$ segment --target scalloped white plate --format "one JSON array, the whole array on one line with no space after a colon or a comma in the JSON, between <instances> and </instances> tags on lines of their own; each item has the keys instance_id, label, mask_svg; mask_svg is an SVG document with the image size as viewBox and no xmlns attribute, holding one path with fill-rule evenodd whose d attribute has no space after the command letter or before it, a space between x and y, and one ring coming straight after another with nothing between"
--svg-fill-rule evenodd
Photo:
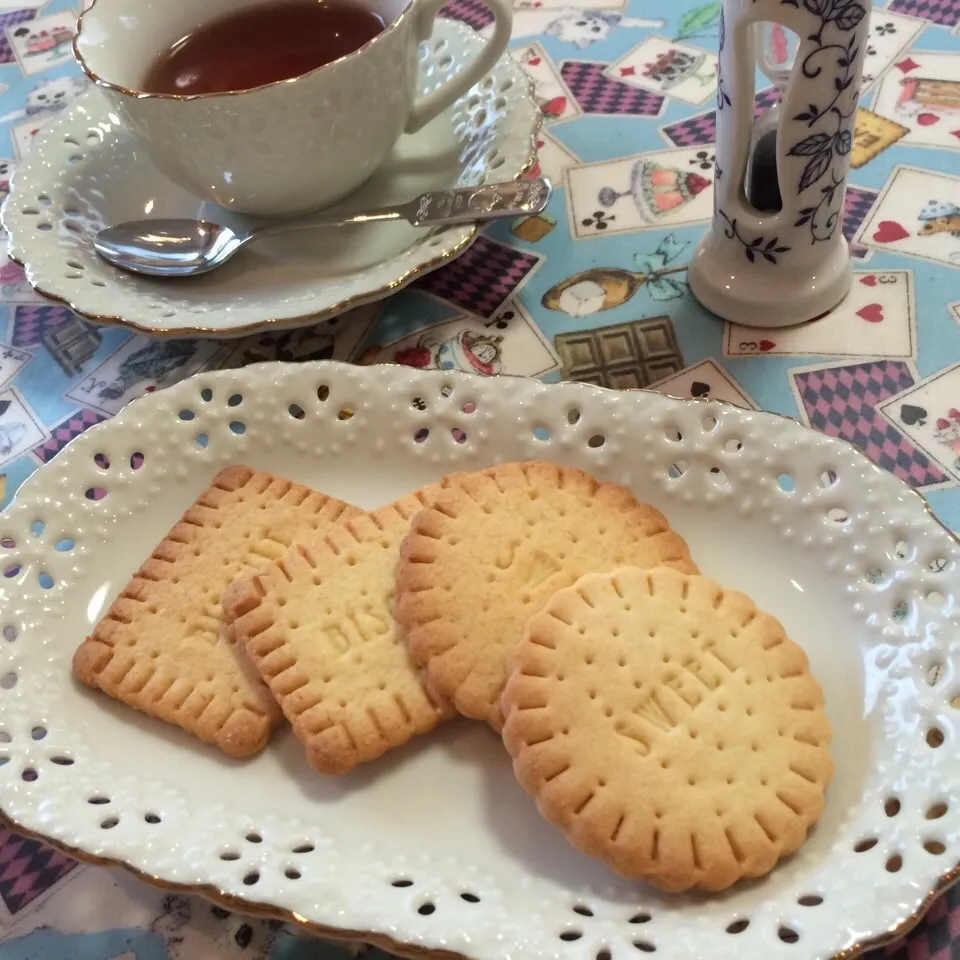
<instances>
[{"instance_id":1,"label":"scalloped white plate","mask_svg":"<svg viewBox=\"0 0 960 960\"><path fill-rule=\"evenodd\" d=\"M146 217L200 217L234 226L245 221L188 193L159 173L119 123L100 91L92 87L41 134L14 176L1 219L10 236L10 257L23 264L27 278L38 292L99 323L119 323L156 336L233 336L320 321L352 307L385 297L461 254L477 235L477 225L461 225L430 232L399 222L293 233L257 241L222 269L196 278L159 280L127 274L103 262L93 250L93 237L103 226ZM519 178L533 164L541 114L532 96L530 80L519 65L505 53L487 77L419 133L401 138L391 156L369 182L335 208L351 212L406 201L425 191ZM485 42L470 28L456 21L438 20L431 40L421 46L420 94L431 92L445 73L460 70Z\"/></svg>"},{"instance_id":2,"label":"scalloped white plate","mask_svg":"<svg viewBox=\"0 0 960 960\"><path fill-rule=\"evenodd\" d=\"M891 938L916 920L935 892L957 878L960 855L960 638L960 547L916 494L847 445L780 417L711 402L680 401L645 392L612 392L589 386L325 363L260 365L198 376L135 402L113 420L89 430L29 480L0 521L0 806L13 824L87 856L123 863L161 884L179 885L306 924L319 932L367 939L407 953L441 949L481 960L637 960L647 952L688 960L823 958ZM369 508L451 471L536 456L575 466L626 485L664 511L687 540L703 571L753 595L805 647L826 693L837 771L824 816L801 851L761 882L740 885L722 896L670 896L621 880L568 846L515 783L498 737L481 724L456 723L342 779L326 779L308 770L298 744L283 733L252 763L233 762L183 734L78 686L70 678L71 653L134 569L220 467L239 461L288 476Z\"/></svg>"}]
</instances>

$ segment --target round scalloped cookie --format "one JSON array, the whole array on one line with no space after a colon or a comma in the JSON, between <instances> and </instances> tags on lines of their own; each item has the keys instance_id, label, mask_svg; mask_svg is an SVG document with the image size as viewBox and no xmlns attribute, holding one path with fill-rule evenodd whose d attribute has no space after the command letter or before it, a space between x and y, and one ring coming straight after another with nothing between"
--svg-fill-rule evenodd
<instances>
[{"instance_id":1,"label":"round scalloped cookie","mask_svg":"<svg viewBox=\"0 0 960 960\"><path fill-rule=\"evenodd\" d=\"M573 845L625 877L644 880L666 891L725 889L743 877L761 877L804 842L809 827L820 817L833 767L828 748L831 735L820 686L809 672L805 652L787 637L781 624L742 594L724 589L711 579L662 568L650 571L631 568L587 576L556 594L532 620L516 649L502 701L506 718L503 735L519 783L535 798L541 815L561 829Z\"/></svg>"},{"instance_id":2,"label":"round scalloped cookie","mask_svg":"<svg viewBox=\"0 0 960 960\"><path fill-rule=\"evenodd\" d=\"M415 659L425 668L433 687L467 717L486 720L498 730L503 724L500 697L506 678L507 660L528 619L557 591L587 573L628 565L643 567L668 565L689 573L697 572L687 546L658 510L641 503L623 486L600 482L585 472L540 461L498 465L481 472L450 475L432 507L419 512L406 539L398 571L396 616L407 632L408 643Z\"/></svg>"}]
</instances>

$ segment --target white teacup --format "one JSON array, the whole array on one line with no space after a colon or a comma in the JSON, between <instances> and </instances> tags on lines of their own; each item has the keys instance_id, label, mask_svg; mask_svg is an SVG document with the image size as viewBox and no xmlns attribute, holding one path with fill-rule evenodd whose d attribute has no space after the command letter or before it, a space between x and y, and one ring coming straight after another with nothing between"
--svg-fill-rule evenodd
<instances>
[{"instance_id":1,"label":"white teacup","mask_svg":"<svg viewBox=\"0 0 960 960\"><path fill-rule=\"evenodd\" d=\"M382 16L387 28L358 50L296 78L241 91L188 96L144 93L139 88L154 61L178 40L204 24L268 0L97 0L81 18L73 49L82 68L109 98L111 106L142 144L158 168L172 180L197 195L236 212L263 217L296 215L328 206L354 191L376 171L402 134L416 132L482 79L507 47L512 23L511 0L485 0L496 17L493 34L478 57L458 71L450 70L435 90L416 101L419 44L428 39L443 0L357 0Z\"/></svg>"}]
</instances>

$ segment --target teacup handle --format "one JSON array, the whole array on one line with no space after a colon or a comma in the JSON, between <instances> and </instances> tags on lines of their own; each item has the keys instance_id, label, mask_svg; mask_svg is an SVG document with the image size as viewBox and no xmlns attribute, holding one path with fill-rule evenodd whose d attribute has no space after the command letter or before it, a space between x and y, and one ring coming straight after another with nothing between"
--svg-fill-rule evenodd
<instances>
[{"instance_id":1,"label":"teacup handle","mask_svg":"<svg viewBox=\"0 0 960 960\"><path fill-rule=\"evenodd\" d=\"M483 0L495 16L493 33L482 50L465 68L442 84L440 88L416 101L405 129L405 133L415 133L458 99L465 94L490 71L506 49L511 36L513 13L511 0ZM414 11L417 17L418 39L422 43L432 35L435 18L447 0L414 0L421 9Z\"/></svg>"}]
</instances>

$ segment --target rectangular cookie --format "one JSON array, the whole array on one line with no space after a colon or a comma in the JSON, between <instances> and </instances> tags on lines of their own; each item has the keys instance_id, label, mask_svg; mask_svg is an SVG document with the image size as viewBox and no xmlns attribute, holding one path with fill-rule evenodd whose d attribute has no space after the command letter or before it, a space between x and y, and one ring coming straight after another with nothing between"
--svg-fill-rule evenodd
<instances>
[{"instance_id":1,"label":"rectangular cookie","mask_svg":"<svg viewBox=\"0 0 960 960\"><path fill-rule=\"evenodd\" d=\"M73 657L73 671L76 678L139 710L177 726L239 759L261 751L282 715L255 672L236 655L222 614L221 597L235 578L251 573L283 555L298 534L324 530L344 517L361 513L356 508L290 481L237 464L221 471L145 561Z\"/></svg>"},{"instance_id":2,"label":"rectangular cookie","mask_svg":"<svg viewBox=\"0 0 960 960\"><path fill-rule=\"evenodd\" d=\"M324 774L341 774L436 726L451 711L424 684L393 615L395 575L401 545L413 518L438 488L429 487L380 509L344 521L325 533L301 540L277 563L233 585L224 596L224 609L246 650L304 746L311 766Z\"/></svg>"}]
</instances>

